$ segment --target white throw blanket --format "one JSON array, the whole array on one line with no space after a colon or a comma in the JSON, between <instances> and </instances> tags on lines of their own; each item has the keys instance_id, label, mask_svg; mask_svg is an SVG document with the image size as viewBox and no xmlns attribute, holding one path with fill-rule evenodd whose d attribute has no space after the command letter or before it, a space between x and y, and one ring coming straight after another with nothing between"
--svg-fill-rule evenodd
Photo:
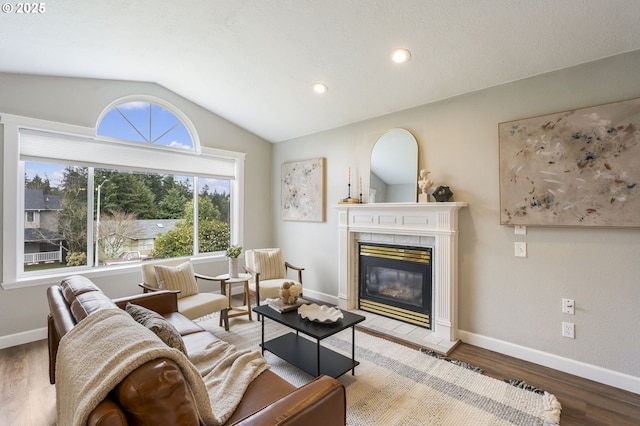
<instances>
[{"instance_id":1,"label":"white throw blanket","mask_svg":"<svg viewBox=\"0 0 640 426\"><path fill-rule=\"evenodd\" d=\"M233 346L223 341L216 341L200 353L190 354L193 363L179 350L168 347L152 332L139 324L128 314L119 308L99 310L81 321L61 339L57 356L56 371L57 418L58 425L85 425L90 413L109 392L131 372L148 361L159 358L169 358L179 365L190 387L195 400L202 423L206 425L219 425L225 422L235 410L250 382L268 367L263 357L256 351L239 351Z\"/></svg>"}]
</instances>

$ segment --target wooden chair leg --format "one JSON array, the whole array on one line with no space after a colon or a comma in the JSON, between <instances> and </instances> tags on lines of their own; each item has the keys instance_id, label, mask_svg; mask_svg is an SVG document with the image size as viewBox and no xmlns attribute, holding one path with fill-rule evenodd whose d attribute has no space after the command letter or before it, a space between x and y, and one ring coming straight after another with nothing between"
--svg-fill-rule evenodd
<instances>
[{"instance_id":1,"label":"wooden chair leg","mask_svg":"<svg viewBox=\"0 0 640 426\"><path fill-rule=\"evenodd\" d=\"M225 331L229 331L229 320L228 315L229 309L225 309L221 311L220 312L220 317L219 326L222 326L224 321L224 323Z\"/></svg>"},{"instance_id":2,"label":"wooden chair leg","mask_svg":"<svg viewBox=\"0 0 640 426\"><path fill-rule=\"evenodd\" d=\"M252 321L251 300L247 281L245 281L244 286L244 302L245 302L248 313L249 320Z\"/></svg>"},{"instance_id":3,"label":"wooden chair leg","mask_svg":"<svg viewBox=\"0 0 640 426\"><path fill-rule=\"evenodd\" d=\"M257 307L260 306L260 302L259 298L255 292L253 294L255 298L256 302L255 303ZM261 320L261 316L258 312L256 315L257 320L259 321Z\"/></svg>"}]
</instances>

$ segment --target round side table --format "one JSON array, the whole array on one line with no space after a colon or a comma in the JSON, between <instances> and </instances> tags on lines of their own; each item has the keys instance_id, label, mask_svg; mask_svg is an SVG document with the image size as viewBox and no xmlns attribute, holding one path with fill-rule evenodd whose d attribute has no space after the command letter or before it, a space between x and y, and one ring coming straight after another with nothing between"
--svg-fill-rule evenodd
<instances>
[{"instance_id":1,"label":"round side table","mask_svg":"<svg viewBox=\"0 0 640 426\"><path fill-rule=\"evenodd\" d=\"M250 322L252 319L250 297L248 285L252 275L244 273L239 273L237 278L230 278L228 274L217 275L214 279L221 280L221 290L223 294L227 296L228 302L228 307L225 314L227 318L231 318L246 315L248 315ZM232 285L237 283L243 283L244 289L244 295L245 307L232 307L231 303L232 289ZM222 315L220 321L220 325L222 325Z\"/></svg>"}]
</instances>

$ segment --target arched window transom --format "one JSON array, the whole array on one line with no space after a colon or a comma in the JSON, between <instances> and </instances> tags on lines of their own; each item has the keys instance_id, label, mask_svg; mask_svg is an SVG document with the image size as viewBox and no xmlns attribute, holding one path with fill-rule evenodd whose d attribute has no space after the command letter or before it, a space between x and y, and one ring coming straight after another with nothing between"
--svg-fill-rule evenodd
<instances>
[{"instance_id":1,"label":"arched window transom","mask_svg":"<svg viewBox=\"0 0 640 426\"><path fill-rule=\"evenodd\" d=\"M154 145L180 149L195 150L195 146L193 138L185 123L173 112L166 107L150 101L130 100L120 102L113 106L104 113L98 125L97 132L99 136L134 142L145 143Z\"/></svg>"}]
</instances>

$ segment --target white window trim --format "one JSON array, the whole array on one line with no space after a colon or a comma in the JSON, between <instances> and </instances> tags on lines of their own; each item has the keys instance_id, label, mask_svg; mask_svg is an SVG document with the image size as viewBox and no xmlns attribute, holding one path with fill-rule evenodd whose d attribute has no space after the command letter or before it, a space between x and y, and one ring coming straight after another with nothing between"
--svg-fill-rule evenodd
<instances>
[{"instance_id":1,"label":"white window trim","mask_svg":"<svg viewBox=\"0 0 640 426\"><path fill-rule=\"evenodd\" d=\"M36 160L58 159L82 165L82 156L71 145L60 146L57 137L71 138L91 145L83 154L89 155L91 166L101 165L123 169L122 156L114 154L115 149L104 149L112 142L95 138L95 129L74 125L8 114L0 114L0 122L3 126L4 147L3 172L3 266L1 286L5 289L19 288L49 284L55 279L60 279L73 273L81 273L91 277L117 274L140 265L119 267L97 268L87 266L50 270L26 276L19 273L24 254L24 245L17 243L23 240L24 228L24 164L21 159L21 135L27 135L29 151L22 153L23 157ZM244 173L245 153L211 148L199 148L197 152L188 151L182 152L162 147L123 142L116 153L127 152L127 158L135 158L135 163L124 162L124 168L128 166L139 171L167 173L182 173L187 170L194 174L216 177L232 178L231 187L232 202L230 215L231 241L235 244L242 244L244 216ZM218 165L232 165L232 171L221 175L211 173L211 161L218 161ZM188 161L189 169L181 169L175 166ZM193 257L197 259L220 256L208 254ZM56 140L56 146L61 150L51 149L51 140ZM168 158L172 166L168 169L163 167ZM95 147L98 154L92 154ZM140 160L139 153L145 153ZM62 158L68 154L72 158ZM39 147L46 151L38 152Z\"/></svg>"}]
</instances>

